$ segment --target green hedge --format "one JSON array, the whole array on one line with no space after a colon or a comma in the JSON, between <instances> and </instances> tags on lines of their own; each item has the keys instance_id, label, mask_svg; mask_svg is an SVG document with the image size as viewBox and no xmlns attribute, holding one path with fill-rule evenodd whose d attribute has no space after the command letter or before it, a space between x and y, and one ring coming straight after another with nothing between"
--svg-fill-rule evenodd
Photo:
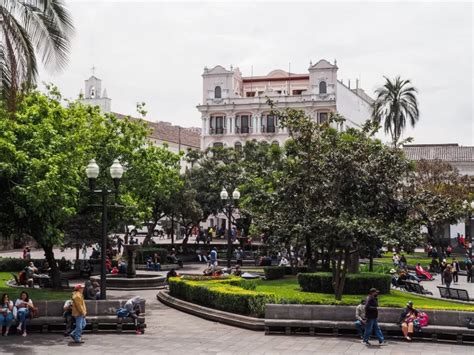
<instances>
[{"instance_id":1,"label":"green hedge","mask_svg":"<svg viewBox=\"0 0 474 355\"><path fill-rule=\"evenodd\" d=\"M167 249L163 248L149 247L145 247L147 248L141 248L137 249L135 261L139 264L145 264L148 257L153 257L156 252L159 255L161 260L161 264L165 264L167 263L167 259L166 258L168 254L168 253Z\"/></svg>"},{"instance_id":2,"label":"green hedge","mask_svg":"<svg viewBox=\"0 0 474 355\"><path fill-rule=\"evenodd\" d=\"M27 266L30 261L34 262L35 266L39 267L44 263L44 259L37 259L27 260L20 258L1 258L0 256L0 271L5 272L17 272L22 270Z\"/></svg>"},{"instance_id":3,"label":"green hedge","mask_svg":"<svg viewBox=\"0 0 474 355\"><path fill-rule=\"evenodd\" d=\"M346 277L343 293L346 294L367 294L370 288L377 288L381 294L390 294L391 276L377 273L359 273L357 274L347 274ZM335 293L332 284L332 273L324 272L319 272L317 273L302 273L298 274L298 282L303 291L309 292L326 293Z\"/></svg>"},{"instance_id":4,"label":"green hedge","mask_svg":"<svg viewBox=\"0 0 474 355\"><path fill-rule=\"evenodd\" d=\"M286 267L284 266L269 266L263 268L264 270L265 278L268 280L274 280L283 278L286 274ZM291 275L291 270L290 273Z\"/></svg>"},{"instance_id":5,"label":"green hedge","mask_svg":"<svg viewBox=\"0 0 474 355\"><path fill-rule=\"evenodd\" d=\"M213 281L209 281L209 285L204 286L197 281L175 278L170 278L169 283L169 291L172 296L207 307L218 309L223 311L259 317L263 317L265 312L265 305L268 303L278 303L278 298L274 295L241 288L243 284L248 285L252 285L249 283L240 283L240 281L230 279L219 282Z\"/></svg>"}]
</instances>

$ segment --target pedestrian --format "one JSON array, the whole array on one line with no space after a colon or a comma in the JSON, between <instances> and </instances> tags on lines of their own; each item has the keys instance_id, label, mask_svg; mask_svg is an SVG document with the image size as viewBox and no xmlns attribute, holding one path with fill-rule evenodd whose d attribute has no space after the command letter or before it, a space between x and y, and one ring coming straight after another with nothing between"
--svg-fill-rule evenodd
<instances>
[{"instance_id":1,"label":"pedestrian","mask_svg":"<svg viewBox=\"0 0 474 355\"><path fill-rule=\"evenodd\" d=\"M447 265L446 260L442 260L442 262L440 264L440 268L441 284L444 285L445 283L444 276L444 272L447 267Z\"/></svg>"},{"instance_id":2,"label":"pedestrian","mask_svg":"<svg viewBox=\"0 0 474 355\"><path fill-rule=\"evenodd\" d=\"M373 331L378 339L380 345L386 345L382 332L378 324L378 295L379 291L375 288L371 288L367 297L366 302L365 308L366 324L363 341L362 342L366 345L372 345L369 343L369 339Z\"/></svg>"},{"instance_id":3,"label":"pedestrian","mask_svg":"<svg viewBox=\"0 0 474 355\"><path fill-rule=\"evenodd\" d=\"M467 257L466 260L465 265L467 277L467 283L472 282L473 267L471 258Z\"/></svg>"},{"instance_id":4,"label":"pedestrian","mask_svg":"<svg viewBox=\"0 0 474 355\"><path fill-rule=\"evenodd\" d=\"M444 282L447 288L449 288L453 280L453 275L452 266L449 264L448 264L443 272L443 276Z\"/></svg>"},{"instance_id":5,"label":"pedestrian","mask_svg":"<svg viewBox=\"0 0 474 355\"><path fill-rule=\"evenodd\" d=\"M458 283L458 275L460 270L460 266L458 261L457 261L455 257L453 257L452 260L452 267L453 283L456 284Z\"/></svg>"},{"instance_id":6,"label":"pedestrian","mask_svg":"<svg viewBox=\"0 0 474 355\"><path fill-rule=\"evenodd\" d=\"M82 284L79 284L74 287L74 291L72 295L72 315L75 319L76 326L74 330L70 334L75 343L79 344L84 342L81 338L82 332L86 325L86 318L87 312L85 303L83 293L84 288Z\"/></svg>"},{"instance_id":7,"label":"pedestrian","mask_svg":"<svg viewBox=\"0 0 474 355\"><path fill-rule=\"evenodd\" d=\"M217 258L218 258L217 249L218 248L214 247L211 252L210 255L210 263L213 270L217 267L218 263Z\"/></svg>"},{"instance_id":8,"label":"pedestrian","mask_svg":"<svg viewBox=\"0 0 474 355\"><path fill-rule=\"evenodd\" d=\"M356 308L356 312L355 315L356 319L355 324L357 331L358 334L361 339L363 339L364 332L366 323L365 309L366 301L365 299L362 299L360 303Z\"/></svg>"},{"instance_id":9,"label":"pedestrian","mask_svg":"<svg viewBox=\"0 0 474 355\"><path fill-rule=\"evenodd\" d=\"M123 244L123 240L119 237L117 239L117 246L118 254L121 254Z\"/></svg>"}]
</instances>

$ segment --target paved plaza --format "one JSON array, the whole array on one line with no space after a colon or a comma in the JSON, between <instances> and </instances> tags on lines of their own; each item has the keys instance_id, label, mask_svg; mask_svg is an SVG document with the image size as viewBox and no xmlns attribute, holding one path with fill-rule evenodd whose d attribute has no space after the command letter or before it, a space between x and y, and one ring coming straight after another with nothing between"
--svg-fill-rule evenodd
<instances>
[{"instance_id":1,"label":"paved plaza","mask_svg":"<svg viewBox=\"0 0 474 355\"><path fill-rule=\"evenodd\" d=\"M127 298L139 294L147 298L147 329L144 335L136 335L132 333L119 334L109 333L90 334L86 333L84 337L85 343L81 345L74 345L60 334L31 334L25 338L14 336L0 338L0 353L5 354L131 354L190 354L293 354L374 354L474 354L474 347L463 345L422 342L407 343L402 341L389 341L389 345L382 347L375 346L368 348L353 338L346 338L266 335L262 332L246 330L209 321L172 309L156 301L156 291L109 291L110 298Z\"/></svg>"}]
</instances>

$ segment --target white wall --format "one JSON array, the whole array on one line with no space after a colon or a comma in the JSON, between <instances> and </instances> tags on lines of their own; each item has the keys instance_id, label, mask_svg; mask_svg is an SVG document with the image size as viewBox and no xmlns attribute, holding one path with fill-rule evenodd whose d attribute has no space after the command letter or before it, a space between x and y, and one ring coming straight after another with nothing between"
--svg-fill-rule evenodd
<instances>
[{"instance_id":1,"label":"white wall","mask_svg":"<svg viewBox=\"0 0 474 355\"><path fill-rule=\"evenodd\" d=\"M344 85L338 81L336 89L336 104L337 112L343 116L346 120L346 125L350 126L359 125L363 124L367 119L370 119L371 115L371 109L370 104L361 98Z\"/></svg>"}]
</instances>

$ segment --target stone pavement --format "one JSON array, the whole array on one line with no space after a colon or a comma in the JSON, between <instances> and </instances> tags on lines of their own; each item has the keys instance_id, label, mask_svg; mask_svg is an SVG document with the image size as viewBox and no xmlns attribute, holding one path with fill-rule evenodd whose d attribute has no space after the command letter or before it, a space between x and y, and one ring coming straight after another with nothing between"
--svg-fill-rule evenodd
<instances>
[{"instance_id":1,"label":"stone pavement","mask_svg":"<svg viewBox=\"0 0 474 355\"><path fill-rule=\"evenodd\" d=\"M0 338L0 354L82 354L130 354L134 352L141 355L146 354L204 354L208 355L221 354L288 354L295 353L299 355L312 354L431 354L474 354L474 347L462 345L422 342L407 343L400 341L389 341L388 345L383 347L375 346L368 348L361 344L357 339L347 338L266 335L262 332L246 330L216 323L183 313L163 305L157 301L155 291L109 291L111 298L127 298L139 294L147 299L147 329L145 335L104 333L84 335L85 344L79 345L72 344L60 334L31 334L25 338L14 336Z\"/></svg>"},{"instance_id":2,"label":"stone pavement","mask_svg":"<svg viewBox=\"0 0 474 355\"><path fill-rule=\"evenodd\" d=\"M459 275L459 282L456 284L452 283L450 287L453 288L463 289L468 291L469 297L474 299L474 283L467 283L467 275ZM424 288L432 292L434 296L439 298L440 296L439 290L436 286L443 286L441 283L441 279L440 275L435 275L435 280L431 281L422 281L421 283Z\"/></svg>"}]
</instances>

